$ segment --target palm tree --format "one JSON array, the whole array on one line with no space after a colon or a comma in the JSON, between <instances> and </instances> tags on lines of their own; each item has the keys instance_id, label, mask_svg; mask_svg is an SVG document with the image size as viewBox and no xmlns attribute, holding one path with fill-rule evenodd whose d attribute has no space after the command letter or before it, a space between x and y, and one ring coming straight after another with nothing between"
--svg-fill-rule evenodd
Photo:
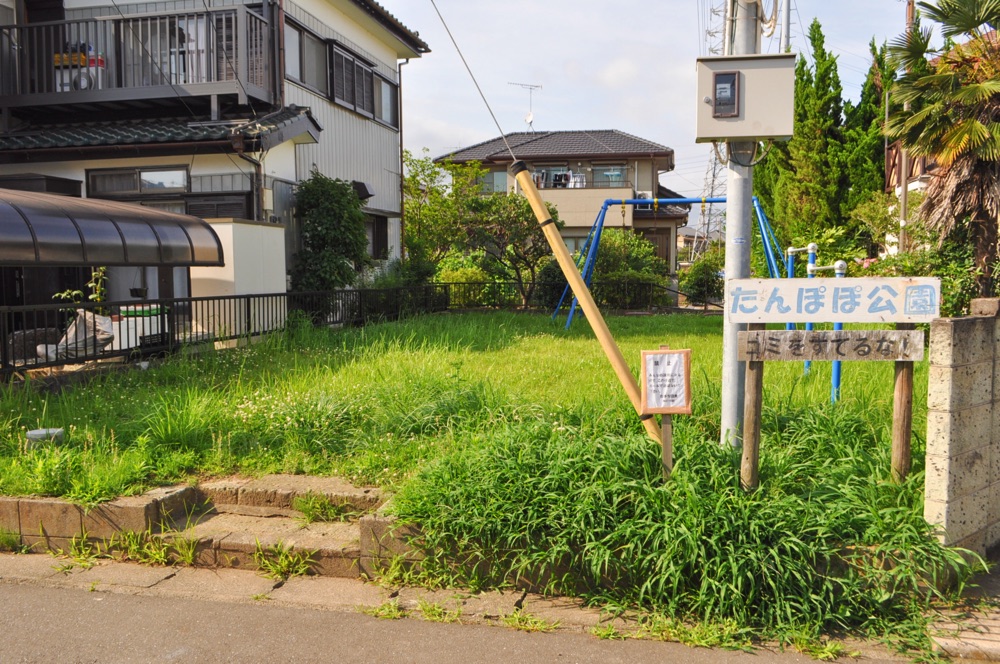
<instances>
[{"instance_id":1,"label":"palm tree","mask_svg":"<svg viewBox=\"0 0 1000 664\"><path fill-rule=\"evenodd\" d=\"M998 259L998 226L1000 222L1000 43L995 28L1000 22L1000 0L938 0L918 4L924 16L938 23L946 42L940 50L930 48L931 29L918 26L892 43L889 48L896 64L907 71L894 85L895 100L908 106L890 116L886 131L890 138L899 139L911 154L935 158L938 168L928 187L921 209L924 219L943 239L959 225L967 223L972 239L981 295L993 294L993 272Z\"/></svg>"}]
</instances>

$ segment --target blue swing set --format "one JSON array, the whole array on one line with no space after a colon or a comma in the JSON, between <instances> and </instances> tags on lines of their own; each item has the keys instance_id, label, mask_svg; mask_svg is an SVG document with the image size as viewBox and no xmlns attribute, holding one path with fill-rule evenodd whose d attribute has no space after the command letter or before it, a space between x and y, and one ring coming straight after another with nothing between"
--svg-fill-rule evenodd
<instances>
[{"instance_id":1,"label":"blue swing set","mask_svg":"<svg viewBox=\"0 0 1000 664\"><path fill-rule=\"evenodd\" d=\"M717 204L727 202L725 197L713 198L669 198L647 199L606 199L600 210L577 259L577 266L589 288L592 284L594 267L598 253L605 220L608 210L613 206L652 205L654 210L666 205ZM777 256L782 254L769 220L760 205L758 199L754 196L753 203L758 228L762 238L765 256L769 273L772 278L782 277ZM567 285L552 315L553 320L557 318L567 298L570 294L570 289ZM573 297L566 323L566 329L570 328L578 305L575 297Z\"/></svg>"}]
</instances>

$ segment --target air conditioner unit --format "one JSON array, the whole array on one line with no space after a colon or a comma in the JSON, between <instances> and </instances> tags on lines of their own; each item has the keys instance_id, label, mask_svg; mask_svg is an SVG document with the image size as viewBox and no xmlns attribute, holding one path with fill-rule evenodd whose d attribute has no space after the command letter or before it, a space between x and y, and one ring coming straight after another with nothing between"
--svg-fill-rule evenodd
<instances>
[{"instance_id":1,"label":"air conditioner unit","mask_svg":"<svg viewBox=\"0 0 1000 664\"><path fill-rule=\"evenodd\" d=\"M649 200L653 198L653 193L649 191L638 191L634 194L636 199L644 199ZM652 210L654 206L650 203L644 203L642 204L636 204L634 210Z\"/></svg>"},{"instance_id":2,"label":"air conditioner unit","mask_svg":"<svg viewBox=\"0 0 1000 664\"><path fill-rule=\"evenodd\" d=\"M64 61L56 66L55 73L56 91L61 92L78 91L103 89L105 85L105 62L102 56L87 56L75 54L68 54L74 58L70 61Z\"/></svg>"}]
</instances>

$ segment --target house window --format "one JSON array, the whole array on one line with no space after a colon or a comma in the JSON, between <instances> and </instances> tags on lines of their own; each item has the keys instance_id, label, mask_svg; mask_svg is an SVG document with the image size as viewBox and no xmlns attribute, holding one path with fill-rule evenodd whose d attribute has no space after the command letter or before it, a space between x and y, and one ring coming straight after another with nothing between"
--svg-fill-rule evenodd
<instances>
[{"instance_id":1,"label":"house window","mask_svg":"<svg viewBox=\"0 0 1000 664\"><path fill-rule=\"evenodd\" d=\"M387 259L389 250L388 241L388 221L387 217L379 215L369 215L366 224L366 233L368 241L368 253L371 258L378 260Z\"/></svg>"},{"instance_id":2,"label":"house window","mask_svg":"<svg viewBox=\"0 0 1000 664\"><path fill-rule=\"evenodd\" d=\"M626 174L627 167L624 165L593 165L593 181L596 186L613 187L620 186L624 186L627 179Z\"/></svg>"},{"instance_id":3,"label":"house window","mask_svg":"<svg viewBox=\"0 0 1000 664\"><path fill-rule=\"evenodd\" d=\"M395 128L399 127L398 110L398 89L396 85L376 74L371 65L349 52L339 47L333 47L333 98L337 103L368 117Z\"/></svg>"},{"instance_id":4,"label":"house window","mask_svg":"<svg viewBox=\"0 0 1000 664\"><path fill-rule=\"evenodd\" d=\"M483 193L507 193L507 173L504 171L496 171L485 174L481 179Z\"/></svg>"},{"instance_id":5,"label":"house window","mask_svg":"<svg viewBox=\"0 0 1000 664\"><path fill-rule=\"evenodd\" d=\"M536 187L541 188L566 187L568 182L568 175L569 171L568 166L537 166L533 175Z\"/></svg>"},{"instance_id":6,"label":"house window","mask_svg":"<svg viewBox=\"0 0 1000 664\"><path fill-rule=\"evenodd\" d=\"M126 168L122 169L96 170L88 172L88 195L97 198L126 198L140 196L175 194L187 192L189 179L186 168Z\"/></svg>"},{"instance_id":7,"label":"house window","mask_svg":"<svg viewBox=\"0 0 1000 664\"><path fill-rule=\"evenodd\" d=\"M374 88L375 97L374 101L376 119L395 128L399 128L398 115L398 91L397 86L387 80L376 76Z\"/></svg>"},{"instance_id":8,"label":"house window","mask_svg":"<svg viewBox=\"0 0 1000 664\"><path fill-rule=\"evenodd\" d=\"M319 91L325 95L329 95L329 75L328 48L325 42L311 33L305 31L290 23L285 24L285 72L287 77L302 83Z\"/></svg>"}]
</instances>

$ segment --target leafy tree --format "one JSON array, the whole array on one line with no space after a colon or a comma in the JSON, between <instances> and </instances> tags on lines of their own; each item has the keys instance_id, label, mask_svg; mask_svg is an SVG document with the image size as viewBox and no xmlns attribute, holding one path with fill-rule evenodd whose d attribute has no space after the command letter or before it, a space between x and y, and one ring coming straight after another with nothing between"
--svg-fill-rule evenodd
<instances>
[{"instance_id":1,"label":"leafy tree","mask_svg":"<svg viewBox=\"0 0 1000 664\"><path fill-rule=\"evenodd\" d=\"M910 102L910 109L899 109L891 117L886 131L890 138L899 139L912 154L937 159L938 171L929 184L921 209L930 227L937 230L942 240L967 223L972 239L980 293L985 296L993 292L993 271L998 258L998 222L1000 218L1000 41L993 30L1000 22L1000 0L939 0L935 3L921 1L918 5L928 18L939 23L944 37L949 40L959 38L965 43L956 45L948 42L940 49L931 48L931 29L916 27L893 42L889 48L895 63L908 71L894 85L895 98L902 103Z\"/></svg>"},{"instance_id":2,"label":"leafy tree","mask_svg":"<svg viewBox=\"0 0 1000 664\"><path fill-rule=\"evenodd\" d=\"M482 192L482 178L486 171L476 162L462 165L447 163L443 165L434 163L424 148L423 156L418 158L408 151L404 151L404 166L406 173L403 184L405 229L404 241L407 252L412 258L437 262L453 248L465 246L467 235L463 226L469 216L473 202Z\"/></svg>"},{"instance_id":3,"label":"leafy tree","mask_svg":"<svg viewBox=\"0 0 1000 664\"><path fill-rule=\"evenodd\" d=\"M809 31L814 65L810 67L805 58L800 58L796 66L794 125L794 136L786 143L777 143L755 173L755 192L770 215L781 239L808 235L813 229L839 225L842 221L840 206L844 196L845 182L840 155L844 140L842 89L835 57L825 49L825 39L819 22L814 20Z\"/></svg>"},{"instance_id":4,"label":"leafy tree","mask_svg":"<svg viewBox=\"0 0 1000 664\"><path fill-rule=\"evenodd\" d=\"M522 300L522 306L527 307L532 297L538 272L552 252L527 199L520 194L506 193L495 193L490 195L481 196L472 202L472 216L468 222L467 228L469 248L482 250L494 262L510 273L516 284ZM551 218L561 227L556 208L546 203Z\"/></svg>"},{"instance_id":5,"label":"leafy tree","mask_svg":"<svg viewBox=\"0 0 1000 664\"><path fill-rule=\"evenodd\" d=\"M604 230L601 237L598 254L594 268L595 277L599 279L604 276L627 271L652 276L666 276L669 270L667 262L656 255L656 246L640 234L626 229L610 228Z\"/></svg>"},{"instance_id":6,"label":"leafy tree","mask_svg":"<svg viewBox=\"0 0 1000 664\"><path fill-rule=\"evenodd\" d=\"M884 123L886 90L891 83L894 75L888 65L886 47L879 48L873 39L869 45L872 62L857 104L845 103L844 143L841 153L841 165L843 177L843 194L841 200L840 215L845 225L849 226L851 235L867 247L869 255L875 255L878 245L884 243L884 236L872 236L870 227L858 224L858 218L851 213L860 205L883 192L885 179L885 162ZM898 233L898 221L893 232Z\"/></svg>"},{"instance_id":7,"label":"leafy tree","mask_svg":"<svg viewBox=\"0 0 1000 664\"><path fill-rule=\"evenodd\" d=\"M353 283L360 268L368 263L365 218L360 200L349 182L330 178L313 169L310 178L300 183L296 193L296 205L301 225L301 250L296 256L292 274L292 288L299 291L328 290L342 287Z\"/></svg>"}]
</instances>

